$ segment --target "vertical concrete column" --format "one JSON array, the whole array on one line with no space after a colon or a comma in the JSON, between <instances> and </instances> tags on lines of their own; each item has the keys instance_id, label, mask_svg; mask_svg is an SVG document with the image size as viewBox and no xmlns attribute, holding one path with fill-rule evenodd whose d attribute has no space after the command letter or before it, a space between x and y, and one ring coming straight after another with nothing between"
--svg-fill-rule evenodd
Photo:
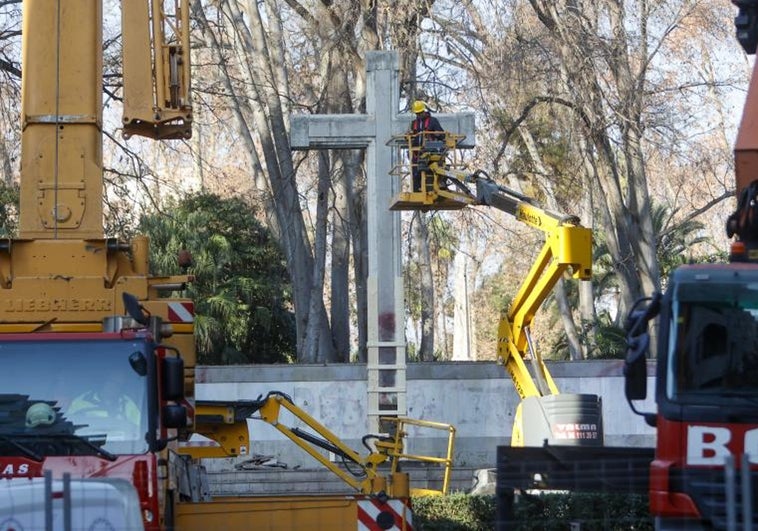
<instances>
[{"instance_id":1,"label":"vertical concrete column","mask_svg":"<svg viewBox=\"0 0 758 531\"><path fill-rule=\"evenodd\" d=\"M293 150L320 149L367 149L367 209L369 268L367 283L368 313L367 347L368 361L367 367L369 429L373 432L380 431L379 416L402 416L407 414L406 397L406 352L404 332L404 309L401 248L400 213L389 209L393 196L400 191L400 183L389 175L399 152L388 144L393 135L401 134L408 129L413 116L409 114L399 114L399 61L397 53L392 51L368 51L366 55L367 79L366 114L324 115L295 115L291 117L291 146ZM436 114L445 130L466 136L458 147L474 147L474 113Z\"/></svg>"},{"instance_id":2,"label":"vertical concrete column","mask_svg":"<svg viewBox=\"0 0 758 531\"><path fill-rule=\"evenodd\" d=\"M368 317L367 352L369 429L374 432L382 430L378 420L381 415L394 416L406 415L406 352L404 336L404 313L402 267L400 240L400 215L387 207L398 190L398 183L388 175L393 167L393 150L384 144L393 136L392 120L399 108L399 63L397 54L382 52L370 52L366 54L367 80L366 112L375 116L377 142L373 142L368 148L368 166L376 169L367 184L369 266L368 281Z\"/></svg>"}]
</instances>

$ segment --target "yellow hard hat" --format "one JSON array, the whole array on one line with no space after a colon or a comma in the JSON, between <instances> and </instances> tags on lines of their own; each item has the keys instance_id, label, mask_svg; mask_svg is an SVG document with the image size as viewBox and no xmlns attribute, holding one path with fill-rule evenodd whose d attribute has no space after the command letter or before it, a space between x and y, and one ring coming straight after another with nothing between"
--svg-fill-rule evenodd
<instances>
[{"instance_id":1,"label":"yellow hard hat","mask_svg":"<svg viewBox=\"0 0 758 531\"><path fill-rule=\"evenodd\" d=\"M418 100L413 102L412 109L413 113L417 114L423 112L427 110L426 104L422 101Z\"/></svg>"}]
</instances>

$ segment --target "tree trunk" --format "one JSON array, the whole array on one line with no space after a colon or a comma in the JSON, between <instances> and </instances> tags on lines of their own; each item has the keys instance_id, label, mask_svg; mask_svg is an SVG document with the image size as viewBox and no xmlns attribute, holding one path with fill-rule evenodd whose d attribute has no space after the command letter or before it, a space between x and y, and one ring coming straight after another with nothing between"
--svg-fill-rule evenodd
<instances>
[{"instance_id":1,"label":"tree trunk","mask_svg":"<svg viewBox=\"0 0 758 531\"><path fill-rule=\"evenodd\" d=\"M321 151L318 156L318 176L314 246L314 258L313 276L311 286L309 315L306 330L302 358L320 363L336 362L331 334L324 335L326 315L323 300L326 253L326 237L331 175L328 153Z\"/></svg>"},{"instance_id":2,"label":"tree trunk","mask_svg":"<svg viewBox=\"0 0 758 531\"><path fill-rule=\"evenodd\" d=\"M587 360L590 352L596 351L598 329L595 308L595 298L592 280L588 281L579 281L579 312L583 339L582 348L582 357ZM596 177L592 167L588 165L589 158L585 157L584 162L584 182L589 183L583 195L582 219L584 226L591 227L594 233L596 226L594 221L593 202L593 189L596 187L591 184L596 182ZM593 241L593 247L597 245L598 241Z\"/></svg>"},{"instance_id":3,"label":"tree trunk","mask_svg":"<svg viewBox=\"0 0 758 531\"><path fill-rule=\"evenodd\" d=\"M473 280L476 276L476 270L470 266L473 262L468 253L468 237L463 234L460 244L460 248L456 254L454 262L454 313L453 348L452 361L472 361L477 359L476 342L474 327L474 319L472 319L470 302L473 291Z\"/></svg>"},{"instance_id":4,"label":"tree trunk","mask_svg":"<svg viewBox=\"0 0 758 531\"><path fill-rule=\"evenodd\" d=\"M624 29L624 5L614 2L567 6L541 0L529 0L539 19L554 38L562 70L563 91L574 98L569 105L586 131L586 136L593 145L603 200L599 206L606 231L606 242L611 253L622 297L618 315L623 316L645 287L659 284L648 192L641 152L638 124L642 121L641 115L644 72L633 72L632 63L644 70L648 60L643 49L635 58L629 57ZM603 11L611 20L612 38L599 39L593 23L597 20L597 11ZM596 55L606 60L605 70L598 70L595 62L587 61L587 42L597 45ZM641 19L643 36L646 21ZM579 16L573 11L583 11L585 16ZM621 129L612 129L617 123ZM610 73L611 83L606 82Z\"/></svg>"},{"instance_id":5,"label":"tree trunk","mask_svg":"<svg viewBox=\"0 0 758 531\"><path fill-rule=\"evenodd\" d=\"M277 58L283 56L279 41L273 40L271 52L257 4L247 3L247 25L236 2L221 1L219 5L226 15L222 20L227 21L238 42L234 50L240 59L241 74L248 82L237 84L238 75L230 72L230 60L224 55L229 52L222 45L207 21L199 0L194 0L193 7L195 18L201 22L204 32L211 40L220 64L221 79L231 96L238 131L246 145L245 153L249 156L255 173L263 168L257 153L259 149L263 155L270 193L270 204L274 231L285 254L292 284L297 333L298 361L313 362L331 355L328 351L331 335L322 298L312 303L314 268L314 261L300 205L285 122L287 115L281 104L288 98L278 83L283 75ZM318 353L309 346L309 355L305 354L306 329L313 320L319 328ZM268 20L270 25L279 26L278 20Z\"/></svg>"},{"instance_id":6,"label":"tree trunk","mask_svg":"<svg viewBox=\"0 0 758 531\"><path fill-rule=\"evenodd\" d=\"M570 360L575 361L583 359L582 341L574 322L566 291L565 281L561 278L556 283L553 292L559 311L560 316L564 326L569 350Z\"/></svg>"},{"instance_id":7,"label":"tree trunk","mask_svg":"<svg viewBox=\"0 0 758 531\"><path fill-rule=\"evenodd\" d=\"M330 315L332 335L335 351L335 357L337 361L348 362L350 358L350 300L349 296L350 232L349 210L351 174L354 169L351 159L355 157L353 152L341 152L335 156L341 163L341 167L334 173L333 192L333 206L331 210L332 243L331 248L331 278Z\"/></svg>"},{"instance_id":8,"label":"tree trunk","mask_svg":"<svg viewBox=\"0 0 758 531\"><path fill-rule=\"evenodd\" d=\"M434 361L434 330L435 326L434 317L434 289L429 246L429 237L426 217L418 212L415 225L416 253L415 261L418 268L420 285L416 287L420 294L421 318L420 322L421 332L421 337L418 354L420 361Z\"/></svg>"},{"instance_id":9,"label":"tree trunk","mask_svg":"<svg viewBox=\"0 0 758 531\"><path fill-rule=\"evenodd\" d=\"M363 161L363 152L358 152L349 164L355 176L349 202L349 217L351 240L353 252L353 275L355 283L356 303L356 313L358 344L358 351L357 358L360 363L367 363L367 358L368 321L367 316L368 307L367 292L368 262L368 235L366 219L366 213L365 192L366 188L365 175L359 171ZM359 174L362 179L357 179Z\"/></svg>"}]
</instances>

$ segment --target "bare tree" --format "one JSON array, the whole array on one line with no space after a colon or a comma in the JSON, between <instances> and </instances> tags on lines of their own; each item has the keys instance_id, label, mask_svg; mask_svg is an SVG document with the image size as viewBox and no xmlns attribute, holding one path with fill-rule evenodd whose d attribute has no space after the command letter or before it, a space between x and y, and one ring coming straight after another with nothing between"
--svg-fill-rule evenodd
<instances>
[{"instance_id":1,"label":"bare tree","mask_svg":"<svg viewBox=\"0 0 758 531\"><path fill-rule=\"evenodd\" d=\"M228 97L240 139L244 143L250 166L255 174L265 175L267 190L261 190L267 211L285 254L292 281L298 336L298 360L312 362L331 359L333 351L326 310L321 297L312 300L315 279L323 278L323 272L313 269L324 265L316 262L301 207L292 155L288 141L289 83L283 60L285 55L282 37L282 23L278 6L271 2L261 5L255 2L244 3L244 9L235 1L220 1L216 11L196 0L193 4L193 13L216 58L221 81ZM216 13L215 24L210 23L208 13ZM266 7L265 17L259 10ZM254 179L258 184L265 181Z\"/></svg>"},{"instance_id":2,"label":"bare tree","mask_svg":"<svg viewBox=\"0 0 758 531\"><path fill-rule=\"evenodd\" d=\"M20 132L19 127L21 66L20 61L20 45L21 25L20 0L14 0L0 3L0 177L6 185L10 185L14 180L20 146Z\"/></svg>"},{"instance_id":3,"label":"bare tree","mask_svg":"<svg viewBox=\"0 0 758 531\"><path fill-rule=\"evenodd\" d=\"M542 201L555 201L561 210L579 214L595 228L595 237L608 247L621 297L618 320L635 299L662 286L657 260L658 236L652 227L652 199L675 205L689 200L693 212L702 215L729 196L729 185L718 176L729 170L728 150L723 142L702 141L710 135L706 123L698 123L704 105L718 106L719 89L740 78L724 68L714 75L714 61L702 52L711 42L722 46L733 15L726 5L696 1L654 2L512 0L505 2L436 3L431 31L420 36L426 60L468 73L468 88L461 99L481 111L479 127L497 132L480 142L480 153L492 152L489 163L493 168L511 167L501 177L528 180ZM579 336L572 330L569 305L560 303L573 354L579 356ZM552 126L552 132L540 138L534 151L523 132ZM582 290L581 314L586 323L592 316L588 290ZM684 172L696 153L700 175ZM548 149L561 148L560 163ZM688 65L686 69L676 69L676 60ZM691 193L704 186L706 195ZM546 165L543 154L554 160Z\"/></svg>"},{"instance_id":4,"label":"bare tree","mask_svg":"<svg viewBox=\"0 0 758 531\"><path fill-rule=\"evenodd\" d=\"M710 8L699 2L650 3L642 1L625 4L614 2L550 2L529 0L533 11L549 34L560 67L560 79L555 96L566 99L562 102L576 117L592 150L596 171L594 177L602 193L596 197L605 230L605 241L611 250L622 296L621 316L638 296L660 288L661 283L656 254L657 239L652 222L649 177L650 167L650 109L661 103L655 93L652 70L658 55L668 47L666 40L674 40L676 32L701 16L714 17L717 7Z\"/></svg>"}]
</instances>

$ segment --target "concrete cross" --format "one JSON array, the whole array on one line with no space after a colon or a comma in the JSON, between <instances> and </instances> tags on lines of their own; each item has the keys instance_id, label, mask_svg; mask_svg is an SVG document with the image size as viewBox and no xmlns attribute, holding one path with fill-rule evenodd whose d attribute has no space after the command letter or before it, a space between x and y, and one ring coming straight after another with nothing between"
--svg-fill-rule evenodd
<instances>
[{"instance_id":1,"label":"concrete cross","mask_svg":"<svg viewBox=\"0 0 758 531\"><path fill-rule=\"evenodd\" d=\"M296 150L321 149L367 149L367 191L368 255L369 269L367 282L368 316L367 346L368 360L368 411L371 430L379 430L378 416L406 415L406 398L403 281L402 276L400 214L389 209L392 198L400 191L400 182L390 176L397 150L387 144L393 135L399 135L407 131L413 118L412 114L399 114L398 53L390 51L368 51L366 55L366 114L316 115L292 115L291 120L291 149ZM466 136L458 146L468 148L474 147L474 113L457 113L453 114L435 114L446 131Z\"/></svg>"}]
</instances>

